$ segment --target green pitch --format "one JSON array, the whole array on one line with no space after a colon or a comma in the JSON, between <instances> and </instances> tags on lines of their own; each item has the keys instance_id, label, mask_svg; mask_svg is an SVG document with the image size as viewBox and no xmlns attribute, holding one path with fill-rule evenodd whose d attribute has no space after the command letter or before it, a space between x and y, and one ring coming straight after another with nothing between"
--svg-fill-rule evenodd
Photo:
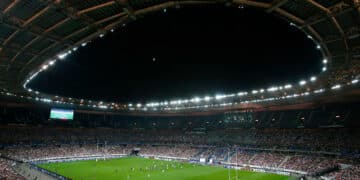
<instances>
[{"instance_id":1,"label":"green pitch","mask_svg":"<svg viewBox=\"0 0 360 180\"><path fill-rule=\"evenodd\" d=\"M116 180L122 179L126 180L130 179L137 180L228 180L230 173L231 180L236 180L236 173L239 179L254 180L258 179L265 180L283 180L294 179L292 177L273 174L261 173L254 172L229 170L221 167L208 166L202 165L196 165L187 163L163 161L143 158L128 157L119 159L99 160L98 161L92 160L58 163L40 164L39 166L50 171L55 172L66 177L76 180L93 180L97 179Z\"/></svg>"}]
</instances>

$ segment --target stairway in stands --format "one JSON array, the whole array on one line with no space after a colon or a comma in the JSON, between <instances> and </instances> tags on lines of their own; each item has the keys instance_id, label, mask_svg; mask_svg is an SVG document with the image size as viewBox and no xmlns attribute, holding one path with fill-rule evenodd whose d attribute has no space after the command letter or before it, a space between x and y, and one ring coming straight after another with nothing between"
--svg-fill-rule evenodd
<instances>
[{"instance_id":1,"label":"stairway in stands","mask_svg":"<svg viewBox=\"0 0 360 180\"><path fill-rule=\"evenodd\" d=\"M290 158L292 156L286 156L284 159L277 167L282 167L282 165L286 163Z\"/></svg>"}]
</instances>

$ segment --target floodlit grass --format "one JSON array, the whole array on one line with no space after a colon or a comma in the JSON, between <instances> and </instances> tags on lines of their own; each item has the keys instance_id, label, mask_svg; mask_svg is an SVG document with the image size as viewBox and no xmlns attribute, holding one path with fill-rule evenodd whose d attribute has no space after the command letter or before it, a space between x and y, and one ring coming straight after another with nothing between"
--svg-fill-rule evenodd
<instances>
[{"instance_id":1,"label":"floodlit grass","mask_svg":"<svg viewBox=\"0 0 360 180\"><path fill-rule=\"evenodd\" d=\"M221 167L208 166L177 162L171 162L142 158L132 157L131 157L117 159L101 160L96 161L94 160L79 161L59 163L40 164L39 166L50 171L55 172L69 178L76 180L93 180L97 179L112 180L126 179L143 180L151 180L149 179L158 180L229 180L229 172L232 180L236 180L236 173L239 179L254 180L258 179L265 180L283 180L294 179L292 177L273 174L261 173L254 172L229 170Z\"/></svg>"}]
</instances>

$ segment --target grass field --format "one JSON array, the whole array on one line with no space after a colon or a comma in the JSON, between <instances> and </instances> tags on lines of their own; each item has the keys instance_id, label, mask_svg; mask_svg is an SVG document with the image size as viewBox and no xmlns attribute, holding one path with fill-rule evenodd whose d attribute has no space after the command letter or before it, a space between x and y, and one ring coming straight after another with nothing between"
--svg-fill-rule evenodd
<instances>
[{"instance_id":1,"label":"grass field","mask_svg":"<svg viewBox=\"0 0 360 180\"><path fill-rule=\"evenodd\" d=\"M132 157L116 159L102 160L97 161L93 160L79 161L59 163L40 164L39 166L50 171L55 172L66 177L76 180L93 180L97 179L112 180L126 179L143 180L147 180L151 179L156 180L229 180L229 171L231 179L235 180L236 174L238 175L238 179L254 180L258 179L265 180L283 180L294 179L292 177L273 174L261 173L254 172L229 170L221 167L208 166L191 164L187 163L173 162L133 157Z\"/></svg>"}]
</instances>

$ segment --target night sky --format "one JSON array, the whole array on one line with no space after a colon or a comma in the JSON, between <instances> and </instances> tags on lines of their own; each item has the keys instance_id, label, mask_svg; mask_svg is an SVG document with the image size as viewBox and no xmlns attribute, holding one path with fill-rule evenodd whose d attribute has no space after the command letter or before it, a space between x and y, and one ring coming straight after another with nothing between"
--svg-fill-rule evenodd
<instances>
[{"instance_id":1,"label":"night sky","mask_svg":"<svg viewBox=\"0 0 360 180\"><path fill-rule=\"evenodd\" d=\"M78 50L31 82L30 87L45 93L98 100L116 101L125 102L169 100L179 98L190 98L197 96L213 95L219 93L235 93L239 91L260 88L266 88L272 85L283 85L289 82L296 83L302 78L318 74L321 69L321 54L314 43L302 32L280 18L255 9L241 9L219 6L212 7L198 7L175 9L154 13L141 18L122 27L100 39L95 40L87 46Z\"/></svg>"}]
</instances>

